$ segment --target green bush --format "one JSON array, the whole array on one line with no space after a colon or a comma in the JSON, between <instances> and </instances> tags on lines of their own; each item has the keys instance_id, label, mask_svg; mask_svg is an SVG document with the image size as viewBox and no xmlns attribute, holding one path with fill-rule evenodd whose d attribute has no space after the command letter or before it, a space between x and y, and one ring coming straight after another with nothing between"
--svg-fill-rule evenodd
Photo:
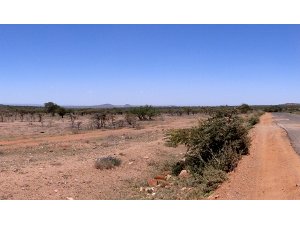
<instances>
[{"instance_id":1,"label":"green bush","mask_svg":"<svg viewBox=\"0 0 300 225\"><path fill-rule=\"evenodd\" d=\"M166 141L166 145L169 147L176 147L180 144L185 144L188 140L190 132L190 129L175 129L167 132L166 135L165 139Z\"/></svg>"},{"instance_id":2,"label":"green bush","mask_svg":"<svg viewBox=\"0 0 300 225\"><path fill-rule=\"evenodd\" d=\"M249 105L245 104L242 104L242 105L238 107L238 109L240 112L241 113L245 114L252 110L252 109Z\"/></svg>"},{"instance_id":3,"label":"green bush","mask_svg":"<svg viewBox=\"0 0 300 225\"><path fill-rule=\"evenodd\" d=\"M213 191L218 188L220 184L221 184L227 179L227 175L224 171L213 168L215 167L209 166L203 170L203 175L201 178L201 183L204 184L203 192L205 193L209 193Z\"/></svg>"},{"instance_id":4,"label":"green bush","mask_svg":"<svg viewBox=\"0 0 300 225\"><path fill-rule=\"evenodd\" d=\"M176 176L177 176L181 173L182 169L183 171L185 167L185 163L184 161L180 161L178 162L173 165L172 166L172 174Z\"/></svg>"},{"instance_id":5,"label":"green bush","mask_svg":"<svg viewBox=\"0 0 300 225\"><path fill-rule=\"evenodd\" d=\"M195 174L202 175L204 169L207 165L211 165L218 169L227 172L231 171L235 168L240 157L242 155L248 154L248 151L250 143L248 136L248 130L240 118L232 114L225 116L219 114L203 122L197 127L169 132L167 135L167 144L175 146L179 144L184 144L187 148L185 167Z\"/></svg>"},{"instance_id":6,"label":"green bush","mask_svg":"<svg viewBox=\"0 0 300 225\"><path fill-rule=\"evenodd\" d=\"M140 121L148 120L152 120L153 118L154 117L158 115L158 113L157 109L151 106L145 105L147 106L143 106L131 109L129 113L130 113L138 117Z\"/></svg>"},{"instance_id":7,"label":"green bush","mask_svg":"<svg viewBox=\"0 0 300 225\"><path fill-rule=\"evenodd\" d=\"M253 115L255 116L251 116L248 121L249 125L252 127L259 123L260 119L259 116Z\"/></svg>"}]
</instances>

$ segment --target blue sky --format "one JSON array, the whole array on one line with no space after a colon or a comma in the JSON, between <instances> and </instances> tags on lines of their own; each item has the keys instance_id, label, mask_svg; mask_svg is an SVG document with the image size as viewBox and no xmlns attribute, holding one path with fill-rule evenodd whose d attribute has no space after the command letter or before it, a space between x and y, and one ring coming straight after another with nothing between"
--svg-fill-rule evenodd
<instances>
[{"instance_id":1,"label":"blue sky","mask_svg":"<svg viewBox=\"0 0 300 225\"><path fill-rule=\"evenodd\" d=\"M190 105L237 105L242 103L257 104L274 104L290 102L300 102L300 25L294 25L0 25L0 104L42 104L48 101L53 101L62 105L93 105L107 103L115 104Z\"/></svg>"}]
</instances>

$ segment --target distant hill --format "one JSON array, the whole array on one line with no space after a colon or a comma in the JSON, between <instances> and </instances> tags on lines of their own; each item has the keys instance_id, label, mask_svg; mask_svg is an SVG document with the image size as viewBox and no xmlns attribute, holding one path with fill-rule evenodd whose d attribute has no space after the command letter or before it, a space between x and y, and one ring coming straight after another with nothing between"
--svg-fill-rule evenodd
<instances>
[{"instance_id":1,"label":"distant hill","mask_svg":"<svg viewBox=\"0 0 300 225\"><path fill-rule=\"evenodd\" d=\"M89 106L71 105L62 105L62 107L69 108L78 109L82 108L102 109L120 108L125 108L136 107L129 104L121 105L114 105L107 103L108 104L94 105ZM19 107L43 107L43 105L39 104L8 104L6 105L0 104L0 107L14 106Z\"/></svg>"},{"instance_id":2,"label":"distant hill","mask_svg":"<svg viewBox=\"0 0 300 225\"><path fill-rule=\"evenodd\" d=\"M85 106L64 106L62 107L69 108L85 108L100 109L105 109L120 108L127 108L134 107L134 106L127 104L123 105L119 105L105 104L100 104L102 105Z\"/></svg>"},{"instance_id":3,"label":"distant hill","mask_svg":"<svg viewBox=\"0 0 300 225\"><path fill-rule=\"evenodd\" d=\"M286 104L282 104L282 106L300 106L300 103L284 103Z\"/></svg>"}]
</instances>

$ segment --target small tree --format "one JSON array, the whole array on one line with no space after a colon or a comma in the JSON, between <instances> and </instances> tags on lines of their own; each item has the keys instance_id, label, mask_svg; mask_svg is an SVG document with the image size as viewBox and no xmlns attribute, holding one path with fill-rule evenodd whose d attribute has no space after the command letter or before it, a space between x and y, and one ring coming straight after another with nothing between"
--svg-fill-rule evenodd
<instances>
[{"instance_id":1,"label":"small tree","mask_svg":"<svg viewBox=\"0 0 300 225\"><path fill-rule=\"evenodd\" d=\"M59 107L57 111L57 112L59 115L60 116L62 117L60 118L64 118L65 114L66 116L67 110L65 108L61 107Z\"/></svg>"},{"instance_id":2,"label":"small tree","mask_svg":"<svg viewBox=\"0 0 300 225\"><path fill-rule=\"evenodd\" d=\"M183 109L186 114L189 115L191 114L192 110L190 107L184 107Z\"/></svg>"},{"instance_id":3,"label":"small tree","mask_svg":"<svg viewBox=\"0 0 300 225\"><path fill-rule=\"evenodd\" d=\"M134 108L130 110L130 113L137 116L141 121L148 120L152 120L154 116L158 115L158 113L156 109L154 107L146 105L147 106L137 107L139 108Z\"/></svg>"},{"instance_id":4,"label":"small tree","mask_svg":"<svg viewBox=\"0 0 300 225\"><path fill-rule=\"evenodd\" d=\"M252 109L249 105L245 104L242 104L242 105L238 107L238 109L241 113L245 114L252 110Z\"/></svg>"},{"instance_id":5,"label":"small tree","mask_svg":"<svg viewBox=\"0 0 300 225\"><path fill-rule=\"evenodd\" d=\"M75 114L71 113L68 115L70 116L71 126L73 129L75 126L75 122L77 118L77 116Z\"/></svg>"},{"instance_id":6,"label":"small tree","mask_svg":"<svg viewBox=\"0 0 300 225\"><path fill-rule=\"evenodd\" d=\"M46 112L52 114L50 115L55 116L55 114L60 107L56 104L52 102L49 102L44 104Z\"/></svg>"}]
</instances>

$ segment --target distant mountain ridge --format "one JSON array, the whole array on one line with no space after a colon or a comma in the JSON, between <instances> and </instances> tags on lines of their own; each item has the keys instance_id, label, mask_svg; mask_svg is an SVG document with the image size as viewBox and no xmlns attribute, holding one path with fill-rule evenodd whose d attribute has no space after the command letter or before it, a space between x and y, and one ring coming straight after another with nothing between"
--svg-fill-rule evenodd
<instances>
[{"instance_id":1,"label":"distant mountain ridge","mask_svg":"<svg viewBox=\"0 0 300 225\"><path fill-rule=\"evenodd\" d=\"M286 104L281 104L284 106L300 106L300 103L284 103Z\"/></svg>"},{"instance_id":2,"label":"distant mountain ridge","mask_svg":"<svg viewBox=\"0 0 300 225\"><path fill-rule=\"evenodd\" d=\"M89 106L64 106L62 107L69 108L87 108L100 109L104 109L119 108L125 108L136 107L129 104L121 105L114 105L110 104L106 103L108 104L95 105Z\"/></svg>"},{"instance_id":3,"label":"distant mountain ridge","mask_svg":"<svg viewBox=\"0 0 300 225\"><path fill-rule=\"evenodd\" d=\"M94 105L89 106L71 105L61 105L62 107L69 108L77 108L75 109L84 108L89 108L98 109L96 108L103 109L120 108L125 108L136 107L134 106L129 104L121 105L114 105L110 104L106 103L108 104ZM0 104L0 106L9 106L26 107L42 107L45 105L39 104Z\"/></svg>"}]
</instances>

